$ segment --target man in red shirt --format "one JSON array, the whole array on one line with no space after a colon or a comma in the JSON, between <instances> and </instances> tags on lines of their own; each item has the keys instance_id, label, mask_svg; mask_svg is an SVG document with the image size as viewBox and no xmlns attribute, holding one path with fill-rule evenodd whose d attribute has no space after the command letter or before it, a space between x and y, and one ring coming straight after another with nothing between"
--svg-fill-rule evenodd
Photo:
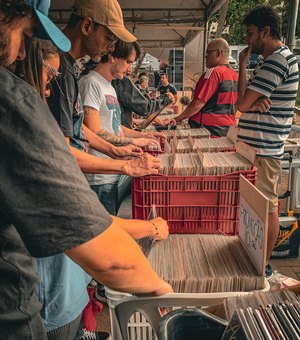
<instances>
[{"instance_id":1,"label":"man in red shirt","mask_svg":"<svg viewBox=\"0 0 300 340\"><path fill-rule=\"evenodd\" d=\"M194 92L193 99L184 111L175 119L178 123L184 119L189 118L189 123L192 128L206 127L213 136L225 136L230 125L236 125L236 120L235 116L236 110L235 104L237 100L237 88L238 74L229 66L229 46L226 40L219 38L213 40L208 44L206 52L206 65L208 69L200 78L197 84Z\"/></svg>"}]
</instances>

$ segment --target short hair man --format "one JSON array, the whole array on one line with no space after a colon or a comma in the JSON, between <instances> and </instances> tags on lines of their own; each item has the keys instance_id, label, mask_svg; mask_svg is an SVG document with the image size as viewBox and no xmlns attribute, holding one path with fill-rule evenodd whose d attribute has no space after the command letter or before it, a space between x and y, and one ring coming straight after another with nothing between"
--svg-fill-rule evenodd
<instances>
[{"instance_id":1,"label":"short hair man","mask_svg":"<svg viewBox=\"0 0 300 340\"><path fill-rule=\"evenodd\" d=\"M161 95L170 92L174 97L174 104L177 102L178 98L177 91L176 87L172 84L169 83L167 74L166 73L162 73L160 77L160 81L161 85L159 86L158 91L159 91Z\"/></svg>"},{"instance_id":2,"label":"short hair man","mask_svg":"<svg viewBox=\"0 0 300 340\"><path fill-rule=\"evenodd\" d=\"M90 189L67 145L53 117L45 104L33 88L4 68L13 64L18 59L25 58L26 54L24 39L31 37L34 33L45 39L51 39L60 49L67 51L70 47L70 43L47 17L49 0L0 0L0 71L1 75L0 92L0 144L2 160L0 164L0 250L0 330L2 339L47 339L39 313L41 306L34 293L38 279L35 273L35 266L32 256L42 257L64 252L87 272L98 280L113 288L133 292L153 292L158 294L170 291L170 287L155 274L133 239L105 211L94 194Z\"/></svg>"},{"instance_id":3,"label":"short hair man","mask_svg":"<svg viewBox=\"0 0 300 340\"><path fill-rule=\"evenodd\" d=\"M166 74L169 66L167 62L163 60L159 60L159 70L154 71L154 87L157 88L161 85L160 80L161 74Z\"/></svg>"},{"instance_id":4,"label":"short hair man","mask_svg":"<svg viewBox=\"0 0 300 340\"><path fill-rule=\"evenodd\" d=\"M83 104L85 117L84 122L88 128L101 137L114 143L121 143L128 141L142 147L157 142L149 138L149 135L141 132L134 131L121 125L121 110L116 93L111 83L114 78L123 79L129 66L134 62L139 51L139 46L138 42L126 43L122 41L118 41L114 51L102 57L100 62L93 71L79 80L79 88ZM92 188L98 195L99 199L106 208L112 215L116 215L118 210L118 186L119 176L113 175L106 175L92 174L87 176L89 182ZM94 156L102 157L103 155L96 150L92 149L90 151Z\"/></svg>"},{"instance_id":5,"label":"short hair man","mask_svg":"<svg viewBox=\"0 0 300 340\"><path fill-rule=\"evenodd\" d=\"M145 72L140 72L138 75L138 79L136 80L134 84L136 85L140 83L140 78L143 76L147 76L147 73ZM129 75L128 73L127 76L131 76L132 72L130 71L128 71Z\"/></svg>"},{"instance_id":6,"label":"short hair man","mask_svg":"<svg viewBox=\"0 0 300 340\"><path fill-rule=\"evenodd\" d=\"M147 90L149 86L149 78L145 75L143 75L139 77L139 83L137 84L137 88L140 90L143 95L148 95L148 91Z\"/></svg>"},{"instance_id":7,"label":"short hair man","mask_svg":"<svg viewBox=\"0 0 300 340\"><path fill-rule=\"evenodd\" d=\"M226 136L229 126L237 124L235 116L236 110L235 104L237 100L237 83L238 77L237 73L233 70L229 64L229 46L226 40L220 38L212 40L208 45L206 52L206 65L208 69L200 78L194 92L193 99L181 115L174 119L179 122L189 117L189 123L192 128L203 127L209 130L212 136Z\"/></svg>"},{"instance_id":8,"label":"short hair man","mask_svg":"<svg viewBox=\"0 0 300 340\"><path fill-rule=\"evenodd\" d=\"M288 47L281 42L281 19L277 12L269 5L258 5L249 11L244 17L243 21L246 31L245 40L249 46L240 53L239 60L238 108L242 113L239 122L239 133L238 138L253 147L257 152L257 165L258 169L256 186L269 198L269 220L267 254L267 259L269 259L278 236L279 229L277 184L280 172L280 160L283 155L284 148L283 144L290 132L298 85L298 69L297 60ZM261 54L264 60L255 70L247 86L246 75L246 66L251 53Z\"/></svg>"}]
</instances>

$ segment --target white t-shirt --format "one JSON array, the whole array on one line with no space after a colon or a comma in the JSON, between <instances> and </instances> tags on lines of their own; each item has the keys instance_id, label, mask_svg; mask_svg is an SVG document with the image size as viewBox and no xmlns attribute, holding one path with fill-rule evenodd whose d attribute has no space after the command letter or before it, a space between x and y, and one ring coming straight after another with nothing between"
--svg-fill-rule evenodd
<instances>
[{"instance_id":1,"label":"white t-shirt","mask_svg":"<svg viewBox=\"0 0 300 340\"><path fill-rule=\"evenodd\" d=\"M79 80L79 90L82 98L83 106L89 106L100 112L100 119L101 129L104 129L110 133L123 137L123 133L121 125L121 110L116 93L110 82L98 73L92 70L90 73ZM90 185L96 185L114 183L119 180L119 175L86 174L86 176ZM89 153L95 156L105 158L110 158L110 157L91 148Z\"/></svg>"}]
</instances>

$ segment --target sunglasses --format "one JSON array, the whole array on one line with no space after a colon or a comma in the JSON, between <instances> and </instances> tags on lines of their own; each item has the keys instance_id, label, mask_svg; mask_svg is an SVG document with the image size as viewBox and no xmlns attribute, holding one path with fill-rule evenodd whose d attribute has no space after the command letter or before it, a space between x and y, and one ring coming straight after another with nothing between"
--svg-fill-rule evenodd
<instances>
[{"instance_id":1,"label":"sunglasses","mask_svg":"<svg viewBox=\"0 0 300 340\"><path fill-rule=\"evenodd\" d=\"M104 28L105 30L105 37L107 41L110 41L106 48L107 51L115 45L119 39L105 26Z\"/></svg>"},{"instance_id":2,"label":"sunglasses","mask_svg":"<svg viewBox=\"0 0 300 340\"><path fill-rule=\"evenodd\" d=\"M120 39L116 38L114 39L107 45L106 49L108 50L114 46L118 41Z\"/></svg>"},{"instance_id":3,"label":"sunglasses","mask_svg":"<svg viewBox=\"0 0 300 340\"><path fill-rule=\"evenodd\" d=\"M207 50L205 54L206 57L209 53L217 51L221 53L224 51L218 49L214 49L212 50Z\"/></svg>"},{"instance_id":4,"label":"sunglasses","mask_svg":"<svg viewBox=\"0 0 300 340\"><path fill-rule=\"evenodd\" d=\"M48 71L49 71L52 76L51 80L49 81L52 82L54 80L58 79L61 75L61 73L56 70L49 64L43 60L42 64L44 68Z\"/></svg>"}]
</instances>

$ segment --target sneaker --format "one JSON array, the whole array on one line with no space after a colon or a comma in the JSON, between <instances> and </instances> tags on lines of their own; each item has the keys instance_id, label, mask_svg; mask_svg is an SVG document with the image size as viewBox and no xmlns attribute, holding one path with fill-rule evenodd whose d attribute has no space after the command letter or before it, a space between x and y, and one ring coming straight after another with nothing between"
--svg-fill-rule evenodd
<instances>
[{"instance_id":1,"label":"sneaker","mask_svg":"<svg viewBox=\"0 0 300 340\"><path fill-rule=\"evenodd\" d=\"M96 333L91 331L86 331L88 330L83 329L81 334L80 336L80 340L94 340L98 339L96 337Z\"/></svg>"},{"instance_id":2,"label":"sneaker","mask_svg":"<svg viewBox=\"0 0 300 340\"><path fill-rule=\"evenodd\" d=\"M111 334L107 332L95 332L96 335L96 339L99 340L111 340L112 338L111 339Z\"/></svg>"},{"instance_id":3,"label":"sneaker","mask_svg":"<svg viewBox=\"0 0 300 340\"><path fill-rule=\"evenodd\" d=\"M106 303L107 302L107 298L105 294L105 290L103 285L102 284L98 284L96 288L95 289L94 295L95 297L98 301Z\"/></svg>"},{"instance_id":4,"label":"sneaker","mask_svg":"<svg viewBox=\"0 0 300 340\"><path fill-rule=\"evenodd\" d=\"M84 330L80 337L80 340L112 340L111 335L110 333L101 331L97 332L92 332Z\"/></svg>"},{"instance_id":5,"label":"sneaker","mask_svg":"<svg viewBox=\"0 0 300 340\"><path fill-rule=\"evenodd\" d=\"M273 273L273 272L272 268L270 264L267 264L265 270L265 277L268 279L272 277Z\"/></svg>"}]
</instances>

